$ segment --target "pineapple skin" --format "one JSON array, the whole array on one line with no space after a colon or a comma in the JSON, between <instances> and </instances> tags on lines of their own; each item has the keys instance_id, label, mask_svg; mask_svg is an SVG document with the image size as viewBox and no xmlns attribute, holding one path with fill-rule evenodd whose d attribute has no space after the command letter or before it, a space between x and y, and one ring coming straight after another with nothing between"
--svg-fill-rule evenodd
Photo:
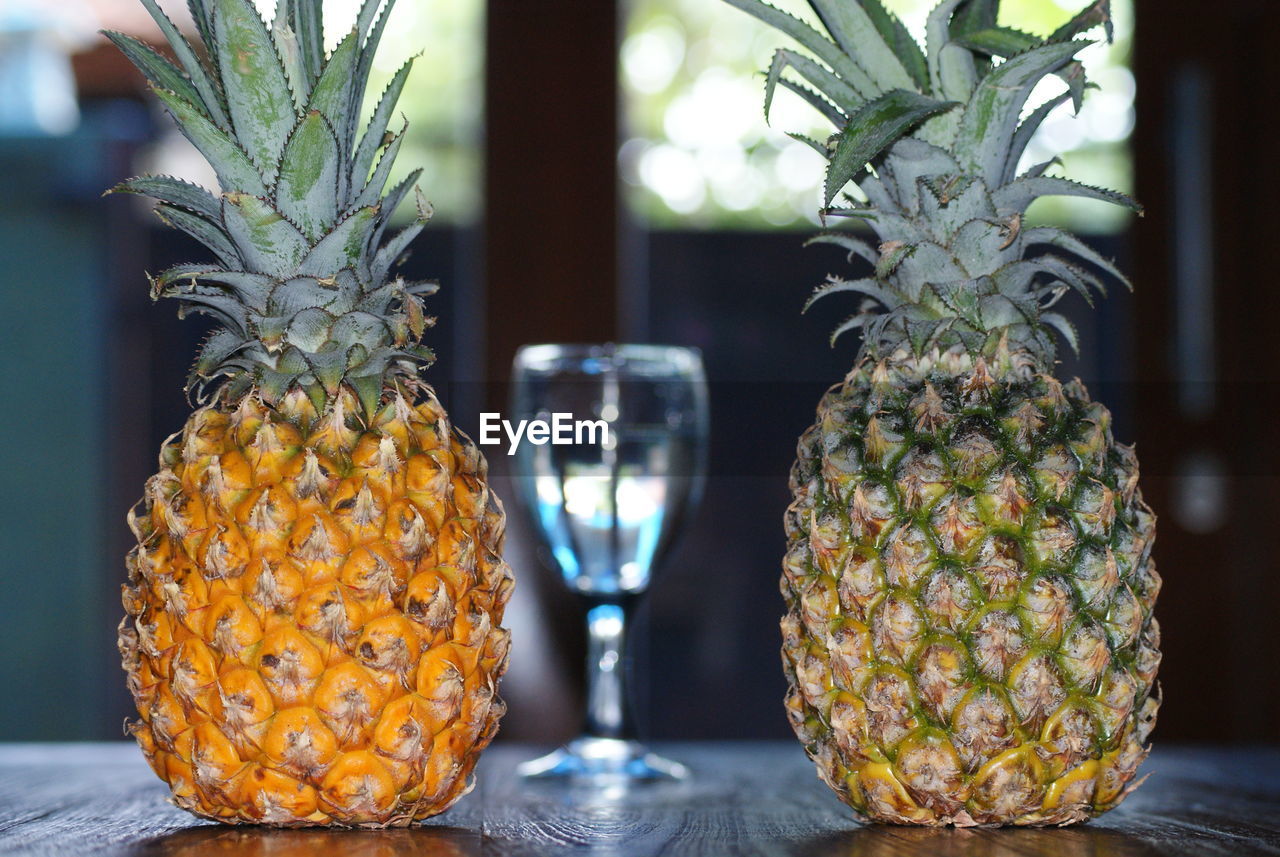
<instances>
[{"instance_id":1,"label":"pineapple skin","mask_svg":"<svg viewBox=\"0 0 1280 857\"><path fill-rule=\"evenodd\" d=\"M506 519L500 502L488 489L486 464L476 445L455 429L425 384L413 406L398 389L366 425L355 396L345 390L322 415L298 389L273 408L247 396L231 411L216 404L200 408L161 450L160 467L129 519L139 544L129 555L119 647L140 718L128 725L157 775L171 787L174 803L200 816L231 824L246 822L280 826L402 826L443 811L469 790L477 757L493 736L506 707L495 691L508 659L509 632L499 625L514 582L501 554Z\"/></svg>"},{"instance_id":2,"label":"pineapple skin","mask_svg":"<svg viewBox=\"0 0 1280 857\"><path fill-rule=\"evenodd\" d=\"M845 803L870 820L917 825L1062 825L1081 821L1114 807L1132 790L1158 710L1159 627L1152 611L1161 583L1151 556L1156 523L1137 486L1138 465L1132 449L1112 440L1109 412L1076 381L1063 385L1003 342L991 359L971 358L961 347L916 358L903 349L880 361L866 357L822 398L815 424L801 437L791 479L793 501L785 516L788 546L781 585L788 609L781 623L788 718L822 778Z\"/></svg>"}]
</instances>

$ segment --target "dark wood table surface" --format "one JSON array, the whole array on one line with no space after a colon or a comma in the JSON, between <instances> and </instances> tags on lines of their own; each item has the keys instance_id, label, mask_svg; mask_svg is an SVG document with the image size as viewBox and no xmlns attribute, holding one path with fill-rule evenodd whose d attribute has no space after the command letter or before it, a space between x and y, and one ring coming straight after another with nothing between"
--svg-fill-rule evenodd
<instances>
[{"instance_id":1,"label":"dark wood table surface","mask_svg":"<svg viewBox=\"0 0 1280 857\"><path fill-rule=\"evenodd\" d=\"M144 764L135 746L123 744L0 744L0 855L165 855L237 857L356 857L581 854L606 855L810 855L820 857L973 855L981 857L1280 854L1280 749L1217 749L1157 748L1145 768L1151 779L1120 808L1090 823L1062 829L932 830L859 824L821 783L797 744L787 743L673 744L660 748L693 768L693 782L676 786L648 787L620 796L548 785L532 786L513 777L513 766L536 753L536 748L498 744L481 761L478 787L447 813L411 829L382 831L266 830L205 824L164 802L168 792Z\"/></svg>"}]
</instances>

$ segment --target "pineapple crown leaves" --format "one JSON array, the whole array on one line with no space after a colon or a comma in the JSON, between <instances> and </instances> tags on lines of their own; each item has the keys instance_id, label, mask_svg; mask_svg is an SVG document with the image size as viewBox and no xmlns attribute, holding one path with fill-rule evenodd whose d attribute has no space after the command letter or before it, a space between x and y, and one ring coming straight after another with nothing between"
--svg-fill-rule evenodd
<instances>
[{"instance_id":1,"label":"pineapple crown leaves","mask_svg":"<svg viewBox=\"0 0 1280 857\"><path fill-rule=\"evenodd\" d=\"M387 181L406 132L387 129L414 60L405 62L382 93L361 134L361 111L373 58L395 0L364 0L353 28L328 55L325 51L320 0L279 0L270 26L248 0L189 0L189 9L208 58L205 62L153 0L141 0L167 39L173 60L125 34L106 33L145 76L153 92L216 172L218 194L169 176L139 176L111 190L155 197L160 219L194 237L213 253L216 263L178 265L151 279L153 296L179 299L181 311L209 314L222 326L202 345L188 385L200 397L217 390L233 398L255 392L272 405L293 387L301 387L320 409L346 385L357 393L367 414L377 409L383 391L433 360L420 338L433 321L424 311L422 299L436 290L436 284L392 278L391 271L432 214L416 185L420 169L387 191ZM392 215L412 188L415 192L417 216L406 228L386 239Z\"/></svg>"},{"instance_id":2,"label":"pineapple crown leaves","mask_svg":"<svg viewBox=\"0 0 1280 857\"><path fill-rule=\"evenodd\" d=\"M1034 133L1053 110L1070 100L1077 113L1089 84L1077 55L1090 42L1080 37L1099 26L1112 38L1110 0L1095 0L1050 35L1042 38L997 23L1000 0L941 0L928 17L923 49L879 0L808 0L817 23L810 24L761 0L725 0L792 38L801 49L779 48L764 76L766 120L779 86L799 95L835 126L827 141L804 140L827 159L821 215L863 220L879 238L875 243L840 231L823 232L813 242L837 244L874 267L870 276L854 280L832 277L813 292L804 308L833 293L852 292L861 295L860 311L837 327L832 342L845 332L862 330L864 351L889 353L905 344L918 355L934 347L960 344L975 353L1002 341L1027 348L1047 366L1054 358L1053 329L1074 348L1077 337L1064 316L1046 311L1070 290L1089 298L1104 285L1093 269L1131 285L1115 266L1065 230L1022 227L1026 209L1041 196L1062 195L1094 199L1142 211L1127 195L1045 174L1057 159L1019 171L1019 164ZM1026 103L1037 83L1049 76L1060 77L1066 89L1028 112ZM845 192L853 182L865 202Z\"/></svg>"}]
</instances>

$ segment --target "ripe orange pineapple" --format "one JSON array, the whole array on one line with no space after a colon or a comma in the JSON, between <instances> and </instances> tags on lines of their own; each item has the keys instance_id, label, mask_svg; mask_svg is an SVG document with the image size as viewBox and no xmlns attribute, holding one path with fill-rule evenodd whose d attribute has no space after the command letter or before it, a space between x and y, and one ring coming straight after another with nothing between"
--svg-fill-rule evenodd
<instances>
[{"instance_id":1,"label":"ripe orange pineapple","mask_svg":"<svg viewBox=\"0 0 1280 857\"><path fill-rule=\"evenodd\" d=\"M430 214L420 197L416 222L383 243L389 219L420 173L382 193L403 135L385 131L410 65L396 75L361 136L358 120L371 61L391 4L376 18L379 0L366 0L353 32L325 57L318 0L282 1L269 29L248 0L192 0L191 8L211 62L204 64L152 0L143 0L170 42L181 69L126 35L108 34L147 76L155 93L217 172L220 195L168 177L140 176L116 189L157 197L159 216L205 243L218 263L181 265L155 277L153 292L215 317L222 325L203 346L191 383L209 399L162 448L159 468L128 520L139 542L129 556L119 645L140 718L129 727L179 806L229 824L399 826L443 811L468 790L478 753L491 741L505 707L495 692L507 661L509 634L500 624L513 579L501 556L505 518L478 448L455 428L417 372L432 356L419 342L429 322L420 302L435 286L391 277L390 269Z\"/></svg>"}]
</instances>

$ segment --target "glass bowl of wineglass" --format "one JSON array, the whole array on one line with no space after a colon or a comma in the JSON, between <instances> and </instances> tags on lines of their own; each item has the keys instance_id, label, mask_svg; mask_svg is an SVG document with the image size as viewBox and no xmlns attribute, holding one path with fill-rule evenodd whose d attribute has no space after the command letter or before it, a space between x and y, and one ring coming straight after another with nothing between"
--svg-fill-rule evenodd
<instances>
[{"instance_id":1,"label":"glass bowl of wineglass","mask_svg":"<svg viewBox=\"0 0 1280 857\"><path fill-rule=\"evenodd\" d=\"M543 345L524 346L516 355L513 369L512 418L561 425L560 431L540 432L541 443L523 442L516 448L514 466L517 496L568 588L580 597L585 610L588 642L586 710L581 734L552 753L521 765L522 776L545 778L611 778L625 782L682 780L689 775L684 765L657 756L637 740L626 678L626 636L631 613L698 503L705 476L709 416L706 382L700 353L696 349L654 345Z\"/></svg>"}]
</instances>

